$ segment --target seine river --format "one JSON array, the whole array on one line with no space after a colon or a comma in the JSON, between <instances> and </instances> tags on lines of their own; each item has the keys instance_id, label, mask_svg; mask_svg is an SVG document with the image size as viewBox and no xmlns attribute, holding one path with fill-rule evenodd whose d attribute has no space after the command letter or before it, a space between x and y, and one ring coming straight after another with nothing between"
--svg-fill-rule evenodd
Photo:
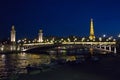
<instances>
[{"instance_id":1,"label":"seine river","mask_svg":"<svg viewBox=\"0 0 120 80\"><path fill-rule=\"evenodd\" d=\"M44 64L48 64L52 63L52 60L62 60L67 62L68 61L74 61L79 60L84 61L84 56L82 55L72 55L71 54L75 52L73 51L69 52L70 55L67 54L66 55L66 51L65 50L61 50L56 53L55 51L49 51L49 54L39 53L24 53L26 52L18 53L12 53L8 54L10 53L4 54L0 54L0 80L3 79L7 78L17 73L27 73L26 66L28 66L28 64L33 65L40 66L38 65ZM80 54L82 53L78 50L77 53ZM84 53L86 53L85 51ZM88 51L87 52L88 54Z\"/></svg>"}]
</instances>

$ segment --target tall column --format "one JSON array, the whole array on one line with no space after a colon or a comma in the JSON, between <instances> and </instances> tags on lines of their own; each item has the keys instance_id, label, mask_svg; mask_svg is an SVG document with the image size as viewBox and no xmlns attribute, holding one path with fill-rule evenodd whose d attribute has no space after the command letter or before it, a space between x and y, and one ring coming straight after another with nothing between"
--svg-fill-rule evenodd
<instances>
[{"instance_id":1,"label":"tall column","mask_svg":"<svg viewBox=\"0 0 120 80\"><path fill-rule=\"evenodd\" d=\"M43 34L42 30L39 30L38 37L38 42L43 42Z\"/></svg>"},{"instance_id":2,"label":"tall column","mask_svg":"<svg viewBox=\"0 0 120 80\"><path fill-rule=\"evenodd\" d=\"M16 41L16 32L13 24L11 32L11 43L15 43Z\"/></svg>"},{"instance_id":3,"label":"tall column","mask_svg":"<svg viewBox=\"0 0 120 80\"><path fill-rule=\"evenodd\" d=\"M11 34L11 42L10 49L11 51L16 50L16 44L15 46L16 42L16 33L14 25L12 25Z\"/></svg>"},{"instance_id":4,"label":"tall column","mask_svg":"<svg viewBox=\"0 0 120 80\"><path fill-rule=\"evenodd\" d=\"M93 19L91 19L90 26L90 34L89 38L90 40L94 40L95 38L94 32Z\"/></svg>"}]
</instances>

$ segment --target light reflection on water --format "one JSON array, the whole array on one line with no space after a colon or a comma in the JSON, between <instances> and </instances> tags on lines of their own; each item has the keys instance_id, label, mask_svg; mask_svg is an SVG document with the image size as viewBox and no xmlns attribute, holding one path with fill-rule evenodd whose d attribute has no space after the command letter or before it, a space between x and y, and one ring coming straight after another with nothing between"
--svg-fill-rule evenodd
<instances>
[{"instance_id":1,"label":"light reflection on water","mask_svg":"<svg viewBox=\"0 0 120 80\"><path fill-rule=\"evenodd\" d=\"M12 74L10 73L14 73L18 71L19 69L20 71L18 72L22 73L26 73L26 71L25 67L29 64L33 65L48 64L50 63L50 56L49 55L39 54L35 54L23 53L13 54L15 53L11 54L0 54L0 78L3 78L8 77Z\"/></svg>"},{"instance_id":2,"label":"light reflection on water","mask_svg":"<svg viewBox=\"0 0 120 80\"><path fill-rule=\"evenodd\" d=\"M19 53L15 54L17 53L9 54L10 53L6 54L0 54L0 78L5 78L11 76L11 74L19 72L20 73L25 73L27 72L26 69L25 69L28 64L34 65L38 65L37 66L41 64L50 64L52 59L57 60L57 59L61 59L67 61L75 61L77 57L78 58L82 58L82 60L84 60L84 56L79 56L71 55L67 56L66 53L65 49L62 53L62 50L60 50L59 53L63 55L58 55L52 54L48 55L42 54L26 53ZM90 49L91 54L93 54L93 49Z\"/></svg>"}]
</instances>

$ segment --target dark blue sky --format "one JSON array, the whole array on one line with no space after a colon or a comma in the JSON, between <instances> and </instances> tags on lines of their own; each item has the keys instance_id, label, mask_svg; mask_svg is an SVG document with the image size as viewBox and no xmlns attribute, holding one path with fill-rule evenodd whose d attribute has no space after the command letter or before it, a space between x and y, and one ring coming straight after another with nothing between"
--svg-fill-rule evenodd
<instances>
[{"instance_id":1,"label":"dark blue sky","mask_svg":"<svg viewBox=\"0 0 120 80\"><path fill-rule=\"evenodd\" d=\"M38 31L39 29L43 29L44 33L44 35L49 36L49 35L58 36L67 36L71 35L82 36L89 36L89 30L90 22L90 18L93 18L94 21L95 35L98 36L105 34L112 35L117 35L120 31L120 1L118 0L1 0L0 3L0 38L8 38L10 35L11 26L14 24L16 29L17 34L17 38L27 37L29 38L33 38L37 36L38 35Z\"/></svg>"}]
</instances>

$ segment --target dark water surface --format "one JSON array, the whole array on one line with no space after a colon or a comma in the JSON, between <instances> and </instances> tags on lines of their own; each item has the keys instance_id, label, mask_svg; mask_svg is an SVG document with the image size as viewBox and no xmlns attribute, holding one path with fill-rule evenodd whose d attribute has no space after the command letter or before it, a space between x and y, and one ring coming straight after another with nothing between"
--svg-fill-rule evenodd
<instances>
[{"instance_id":1,"label":"dark water surface","mask_svg":"<svg viewBox=\"0 0 120 80\"><path fill-rule=\"evenodd\" d=\"M9 77L12 75L14 75L15 72L15 74L18 73L26 73L26 69L25 69L28 64L35 65L45 64L49 64L50 62L51 57L48 55L40 54L36 54L32 53L34 54L26 53L19 53L15 54L17 53L14 53L10 54L0 54L0 77L1 79Z\"/></svg>"},{"instance_id":2,"label":"dark water surface","mask_svg":"<svg viewBox=\"0 0 120 80\"><path fill-rule=\"evenodd\" d=\"M88 53L87 56L86 58L86 55L77 54L76 56L76 54L72 55L71 54L75 52L73 51L69 52L70 54L71 55L66 54L66 51L60 51L56 53L57 52L52 51L48 52L50 53L49 55L47 54L41 53L43 54L37 53L38 54L34 53L16 53L8 54L10 53L4 54L0 54L0 80L2 80L10 77L16 74L25 73L27 73L26 66L28 66L28 64L38 66L42 64L51 64L53 60L61 61L58 63L70 62L74 62L79 63L83 62L88 58L89 60L93 60L91 59L93 58L94 60L98 60L100 58L93 56L90 56L90 59L89 58L88 54L89 56L89 54L92 55L90 54L92 53L86 52Z\"/></svg>"}]
</instances>

